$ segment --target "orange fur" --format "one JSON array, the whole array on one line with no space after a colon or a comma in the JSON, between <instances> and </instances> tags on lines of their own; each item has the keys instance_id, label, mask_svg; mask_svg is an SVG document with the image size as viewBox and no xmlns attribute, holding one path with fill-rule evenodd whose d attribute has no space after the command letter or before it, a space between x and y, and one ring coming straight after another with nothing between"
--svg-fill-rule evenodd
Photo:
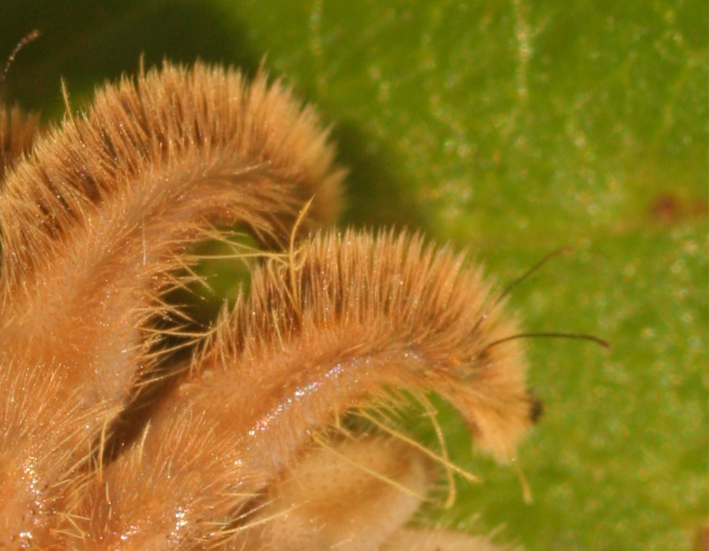
<instances>
[{"instance_id":1,"label":"orange fur","mask_svg":"<svg viewBox=\"0 0 709 551\"><path fill-rule=\"evenodd\" d=\"M0 393L10 399L0 422L4 432L0 471L17 482L28 456L32 456L43 493L52 494L46 487L59 483L89 451L101 429L114 417L140 374L152 364L145 356L156 343L140 334L153 318L169 313L159 298L171 281L168 274L181 264L176 256L214 224L245 224L262 237L283 240L290 234L290 225L305 201L315 196L314 217L329 222L336 212L342 171L332 167L333 152L311 109L301 109L286 90L260 76L249 86L239 74L197 64L193 71L167 65L161 73L151 72L132 83L128 80L99 92L90 111L39 139L29 160L14 167L5 179L0 204L3 261L0 282L1 325L0 330ZM16 533L13 509L27 505L1 505L22 498L24 491L13 491L14 496L0 500L0 530ZM19 394L42 397L43 408L31 407L32 423L17 419L30 413L15 410L14 403L26 404ZM44 507L36 509L41 525ZM66 415L56 415L68 403ZM24 490L35 496L37 487ZM49 494L40 501L52 502Z\"/></svg>"},{"instance_id":2,"label":"orange fur","mask_svg":"<svg viewBox=\"0 0 709 551\"><path fill-rule=\"evenodd\" d=\"M265 505L245 520L246 530L239 526L230 543L233 548L256 549L266 548L272 551L286 551L292 549L354 551L376 551L415 513L429 489L432 477L431 466L425 457L415 453L396 440L367 437L356 440L348 439L340 440L325 448L316 448L299 455L292 468L286 471L278 482L270 486Z\"/></svg>"},{"instance_id":3,"label":"orange fur","mask_svg":"<svg viewBox=\"0 0 709 551\"><path fill-rule=\"evenodd\" d=\"M141 550L223 548L300 549L303 544L363 550L408 539L402 527L434 480L427 459L411 447L366 437L355 444L322 440L350 410L382 403L398 409L402 390L425 401L425 393L437 392L458 408L480 447L503 461L511 458L535 411L525 385L526 365L518 340L492 345L520 331L479 270L466 267L462 257L405 234L321 234L293 245L289 254L274 254L254 271L249 297L239 299L233 312L224 311L213 332L195 335L190 372L173 384L169 393L141 413L125 408L142 384L151 384L172 357L161 348L168 332L158 321L183 315L164 296L181 282L176 272L194 261L187 248L206 235L219 235L216 225L245 224L266 246L285 244L301 211L307 229L336 217L343 171L333 165L333 150L311 109L301 109L286 90L261 75L250 86L236 73L199 65L191 70L169 66L100 91L88 112L39 138L29 158L16 163L4 179L0 205L3 262L0 280L0 392L8 398L0 416L0 548L13 549ZM316 463L331 464L344 478L323 485L312 474ZM302 504L302 517L288 522L282 504L317 496L318 503ZM120 418L137 424L136 440L113 430ZM329 512L323 504L345 495L358 503ZM442 543L478 540L440 535L428 540ZM315 522L322 526L315 534L304 534ZM361 480L368 480L372 490L361 493ZM359 532L344 524L361 522Z\"/></svg>"},{"instance_id":4,"label":"orange fur","mask_svg":"<svg viewBox=\"0 0 709 551\"><path fill-rule=\"evenodd\" d=\"M140 522L146 526L135 538L134 548L142 548L147 540L172 534L175 511L184 511L182 537L203 541L220 540L219 530L202 527L197 520L207 515L228 530L232 510L242 510L290 465L298 452L311 441L313 431L331 425L336 417L375 398L386 401L389 389L404 389L414 394L435 390L456 405L477 435L477 443L503 459L511 457L520 434L531 423L532 403L525 389L523 364L516 343L488 349L490 342L517 332L514 323L500 315L500 306L493 307L479 271L461 269L462 258L423 245L420 238L384 234L376 238L349 232L340 237L331 235L302 244L292 265L273 259L254 274L249 298L238 303L233 313L219 325L212 340L195 360L190 378L176 389L152 417L143 437L122 457L108 467L96 495L110 494L110 500L92 500L90 509L79 512L94 526L110 525L114 538ZM190 472L189 480L180 479L180 472ZM133 483L141 478L139 489Z\"/></svg>"}]
</instances>

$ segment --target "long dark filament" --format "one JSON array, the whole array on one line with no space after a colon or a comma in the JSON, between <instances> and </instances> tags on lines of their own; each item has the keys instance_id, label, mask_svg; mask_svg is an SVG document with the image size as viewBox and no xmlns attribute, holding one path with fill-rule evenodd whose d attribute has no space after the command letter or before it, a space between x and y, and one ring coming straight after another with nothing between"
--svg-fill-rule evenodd
<instances>
[{"instance_id":1,"label":"long dark filament","mask_svg":"<svg viewBox=\"0 0 709 551\"><path fill-rule=\"evenodd\" d=\"M493 309L496 306L503 300L519 285L540 269L548 262L554 258L563 254L566 254L574 249L571 247L566 247L554 251L548 254L516 279L512 281L496 299L492 306ZM488 316L489 310L486 310L480 317L473 329L471 333L475 333L480 326Z\"/></svg>"},{"instance_id":2,"label":"long dark filament","mask_svg":"<svg viewBox=\"0 0 709 551\"><path fill-rule=\"evenodd\" d=\"M565 339L586 340L597 344L605 348L610 348L609 342L593 335L576 333L541 332L532 332L530 333L521 333L513 335L494 341L486 346L483 350L481 354L483 354L493 347L508 341L526 338L558 338Z\"/></svg>"},{"instance_id":3,"label":"long dark filament","mask_svg":"<svg viewBox=\"0 0 709 551\"><path fill-rule=\"evenodd\" d=\"M31 42L37 39L40 35L40 30L35 29L22 38L17 44L8 58L3 71L2 75L0 75L0 90L4 83L10 67L19 51L26 45Z\"/></svg>"},{"instance_id":4,"label":"long dark filament","mask_svg":"<svg viewBox=\"0 0 709 551\"><path fill-rule=\"evenodd\" d=\"M519 285L544 266L548 262L553 259L564 254L570 253L573 249L572 247L566 247L554 251L548 254L516 279L509 283L505 290L498 296L494 303L494 307L497 305L507 296Z\"/></svg>"},{"instance_id":5,"label":"long dark filament","mask_svg":"<svg viewBox=\"0 0 709 551\"><path fill-rule=\"evenodd\" d=\"M0 97L2 94L3 86L10 67L18 52L27 44L35 40L40 34L39 30L33 30L20 40L11 53L0 76ZM5 113L8 129L8 135L11 131L11 110L9 105L5 107ZM0 147L3 147L3 144L10 142L12 140L7 140L0 129ZM4 166L7 152L3 150L0 153L1 158L0 163Z\"/></svg>"}]
</instances>

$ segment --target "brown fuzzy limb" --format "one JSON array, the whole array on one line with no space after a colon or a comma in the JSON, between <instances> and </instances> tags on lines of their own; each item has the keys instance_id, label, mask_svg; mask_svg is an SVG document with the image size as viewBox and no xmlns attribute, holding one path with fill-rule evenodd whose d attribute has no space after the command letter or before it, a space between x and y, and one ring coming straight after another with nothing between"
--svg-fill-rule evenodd
<instances>
[{"instance_id":1,"label":"brown fuzzy limb","mask_svg":"<svg viewBox=\"0 0 709 551\"><path fill-rule=\"evenodd\" d=\"M525 387L525 365L517 340L489 349L488 344L518 331L477 270L463 269L461 257L423 245L421 238L383 234L376 238L350 232L342 236L321 236L302 245L289 263L274 259L253 276L250 298L239 303L232 314L222 321L205 352L195 360L190 380L179 387L154 415L142 440L106 470L104 481L83 510L98 540L113 541L130 526L141 526L125 549L146 548L147 542L173 536L175 541L198 541L206 545L227 536L236 511L242 514L312 441L314 432L332 425L339 415L377 400L391 403L392 388L416 394L436 391L456 406L474 433L476 444L503 460L510 459L523 432L530 425L534 404ZM182 521L179 531L174 530L174 517L179 510Z\"/></svg>"},{"instance_id":2,"label":"brown fuzzy limb","mask_svg":"<svg viewBox=\"0 0 709 551\"><path fill-rule=\"evenodd\" d=\"M231 549L267 549L271 551L287 551L297 549L306 549L312 551L375 551L412 517L429 491L435 476L428 459L395 440L372 437L364 437L357 439L342 439L320 445L300 455L295 463L269 490L264 506L246 519L243 525L235 527L233 536L227 541Z\"/></svg>"},{"instance_id":3,"label":"brown fuzzy limb","mask_svg":"<svg viewBox=\"0 0 709 551\"><path fill-rule=\"evenodd\" d=\"M146 333L155 317L176 315L160 297L175 284L174 270L185 264L184 250L216 224L244 224L267 242L285 242L300 208L314 197L313 218L328 223L336 214L343 171L333 166L333 150L311 109L303 109L279 83L270 85L262 74L249 86L239 74L199 64L190 70L166 64L161 72L153 71L98 92L92 107L83 115L70 118L36 142L31 157L15 166L5 178L0 203L0 230L3 259L0 277L0 392L6 403L0 410L0 548L31 530L38 537L56 496L73 494L63 485L67 475L91 457L93 447L139 379L155 364L153 352L162 335ZM25 140L7 142L12 152Z\"/></svg>"}]
</instances>

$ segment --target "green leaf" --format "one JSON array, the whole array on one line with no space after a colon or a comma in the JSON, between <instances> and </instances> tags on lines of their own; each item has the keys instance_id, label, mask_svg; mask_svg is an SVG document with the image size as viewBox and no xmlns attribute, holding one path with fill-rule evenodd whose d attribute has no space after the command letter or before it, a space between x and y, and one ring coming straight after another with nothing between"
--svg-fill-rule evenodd
<instances>
[{"instance_id":1,"label":"green leaf","mask_svg":"<svg viewBox=\"0 0 709 551\"><path fill-rule=\"evenodd\" d=\"M391 223L424 229L435 238L466 248L504 282L510 281L550 251L571 245L575 249L514 290L512 301L530 330L592 333L612 341L609 353L584 342L543 339L530 340L531 382L546 405L546 416L522 447L517 461L533 491L534 503L525 505L516 471L470 454L470 442L453 414L445 420L449 446L456 461L484 478L474 487L460 481L455 511L431 510L444 522L483 534L504 527L494 541L520 543L527 549L690 549L709 514L709 376L709 266L707 245L708 53L709 6L699 1L543 3L479 1L282 2L274 0L154 2L39 2L4 2L0 8L0 52L9 52L22 35L39 26L45 36L19 53L2 92L30 108L48 104L45 114L61 112L60 75L78 104L101 79L136 70L141 51L148 66L163 59L224 61L255 71L262 59L272 74L283 75L332 122L342 162L352 168L346 223L371 226Z\"/></svg>"}]
</instances>

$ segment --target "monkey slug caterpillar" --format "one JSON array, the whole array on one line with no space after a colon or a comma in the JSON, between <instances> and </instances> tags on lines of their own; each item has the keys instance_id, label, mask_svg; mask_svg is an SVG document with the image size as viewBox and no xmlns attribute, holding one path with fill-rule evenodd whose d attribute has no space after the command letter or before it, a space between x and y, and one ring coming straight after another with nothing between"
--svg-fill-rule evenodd
<instances>
[{"instance_id":1,"label":"monkey slug caterpillar","mask_svg":"<svg viewBox=\"0 0 709 551\"><path fill-rule=\"evenodd\" d=\"M344 171L334 164L334 150L312 109L301 107L281 84L260 75L249 85L239 73L198 64L189 69L169 65L101 90L86 113L67 117L60 127L41 131L36 119L9 110L2 121L0 339L0 550L178 550L199 549L300 550L493 549L485 540L450 532L417 530L406 525L438 477L430 456L411 442L383 431L352 431L341 423L350 414L383 407L396 409L435 391L459 410L479 447L501 460L509 460L534 414L535 404L525 387L525 362L517 340L501 341L520 332L481 274L459 256L407 234L316 231L337 217ZM190 246L235 225L247 228L270 253L253 270L249 293L175 353L169 343L187 314L165 296L184 284L196 259ZM136 396L150 396L137 407Z\"/></svg>"}]
</instances>

